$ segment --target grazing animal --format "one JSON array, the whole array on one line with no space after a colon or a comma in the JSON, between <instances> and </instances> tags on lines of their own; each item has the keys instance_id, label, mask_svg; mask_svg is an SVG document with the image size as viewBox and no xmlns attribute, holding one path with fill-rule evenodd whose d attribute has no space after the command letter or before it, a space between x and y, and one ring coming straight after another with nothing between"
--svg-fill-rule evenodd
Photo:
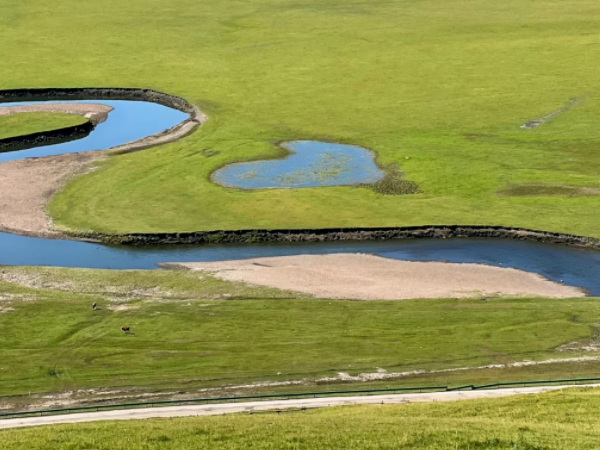
<instances>
[{"instance_id":1,"label":"grazing animal","mask_svg":"<svg viewBox=\"0 0 600 450\"><path fill-rule=\"evenodd\" d=\"M122 330L125 334L129 334L130 332L130 327L123 327L121 328Z\"/></svg>"},{"instance_id":2,"label":"grazing animal","mask_svg":"<svg viewBox=\"0 0 600 450\"><path fill-rule=\"evenodd\" d=\"M97 304L95 301L92 306L92 309L95 311L97 308Z\"/></svg>"}]
</instances>

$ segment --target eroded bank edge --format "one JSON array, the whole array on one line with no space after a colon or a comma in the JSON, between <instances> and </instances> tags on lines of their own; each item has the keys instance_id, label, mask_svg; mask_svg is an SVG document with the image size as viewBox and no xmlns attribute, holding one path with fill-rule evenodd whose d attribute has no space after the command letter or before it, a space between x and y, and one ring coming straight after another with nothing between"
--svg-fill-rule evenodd
<instances>
[{"instance_id":1,"label":"eroded bank edge","mask_svg":"<svg viewBox=\"0 0 600 450\"><path fill-rule=\"evenodd\" d=\"M87 233L65 232L72 238L98 242L106 244L136 246L179 245L219 244L269 243L319 242L416 239L429 238L497 238L532 241L598 249L600 249L600 239L596 238L544 231L496 226L440 225L426 225L424 226L371 228L329 228L325 229L227 230L203 231L180 233L136 233L117 235L98 233Z\"/></svg>"},{"instance_id":2,"label":"eroded bank edge","mask_svg":"<svg viewBox=\"0 0 600 450\"><path fill-rule=\"evenodd\" d=\"M62 128L23 135L0 139L0 153L27 149L63 143L83 138L89 135L94 129L96 125L93 121L88 120L82 124Z\"/></svg>"},{"instance_id":3,"label":"eroded bank edge","mask_svg":"<svg viewBox=\"0 0 600 450\"><path fill-rule=\"evenodd\" d=\"M12 102L41 101L50 101L90 100L94 99L103 100L136 100L153 102L185 112L191 115L195 112L195 107L188 102L183 98L155 91L151 89L129 88L102 88L88 87L86 88L28 88L4 90L0 90L0 103Z\"/></svg>"}]
</instances>

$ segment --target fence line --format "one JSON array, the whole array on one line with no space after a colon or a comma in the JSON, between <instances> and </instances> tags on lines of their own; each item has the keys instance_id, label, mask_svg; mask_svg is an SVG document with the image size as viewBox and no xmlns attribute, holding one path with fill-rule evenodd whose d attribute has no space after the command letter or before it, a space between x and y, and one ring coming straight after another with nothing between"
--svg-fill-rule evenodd
<instances>
[{"instance_id":1,"label":"fence line","mask_svg":"<svg viewBox=\"0 0 600 450\"><path fill-rule=\"evenodd\" d=\"M272 394L241 396L205 398L174 400L164 400L104 405L82 406L54 409L0 413L0 418L13 418L31 416L38 416L114 410L123 409L128 409L133 407L142 408L162 407L170 405L174 405L235 402L243 400L265 400L278 398L283 399L310 397L357 395L371 395L387 393L414 392L436 392L489 389L493 388L537 385L568 384L575 386L579 383L595 381L600 382L600 377L588 378L503 382L483 385L463 385L454 387L444 386L398 387L394 388L312 392Z\"/></svg>"}]
</instances>

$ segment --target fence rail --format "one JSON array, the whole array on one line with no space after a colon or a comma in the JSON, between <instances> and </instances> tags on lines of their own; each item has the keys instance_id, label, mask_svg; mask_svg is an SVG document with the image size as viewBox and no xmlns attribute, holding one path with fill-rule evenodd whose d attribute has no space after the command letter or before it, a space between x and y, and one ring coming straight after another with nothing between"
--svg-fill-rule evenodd
<instances>
[{"instance_id":1,"label":"fence rail","mask_svg":"<svg viewBox=\"0 0 600 450\"><path fill-rule=\"evenodd\" d=\"M275 399L312 398L327 396L368 395L374 395L386 393L417 392L436 392L489 389L506 387L550 385L557 384L566 384L575 386L581 383L594 382L600 382L600 377L586 378L504 382L482 385L463 385L454 387L444 386L398 387L392 388L334 391L270 394L242 396L202 398L174 400L159 400L155 401L85 406L80 406L65 408L0 413L0 419L5 419L22 417L52 415L102 411L136 408L146 408L198 404L235 402L253 400L257 401Z\"/></svg>"}]
</instances>

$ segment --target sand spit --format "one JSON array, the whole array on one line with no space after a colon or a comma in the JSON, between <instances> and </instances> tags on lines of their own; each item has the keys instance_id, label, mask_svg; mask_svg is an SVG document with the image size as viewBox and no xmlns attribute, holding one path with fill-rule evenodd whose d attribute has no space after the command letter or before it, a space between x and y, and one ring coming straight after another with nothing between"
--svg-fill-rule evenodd
<instances>
[{"instance_id":1,"label":"sand spit","mask_svg":"<svg viewBox=\"0 0 600 450\"><path fill-rule=\"evenodd\" d=\"M86 103L79 104L57 103L45 103L47 104L24 105L3 107L0 103L0 117L3 116L25 113L39 113L43 112L50 113L61 113L79 115L84 117L96 124L98 124L106 120L108 113L114 109L109 106L101 104Z\"/></svg>"},{"instance_id":2,"label":"sand spit","mask_svg":"<svg viewBox=\"0 0 600 450\"><path fill-rule=\"evenodd\" d=\"M151 147L161 145L181 139L193 133L197 128L209 119L198 107L194 107L192 112L189 118L173 127L159 133L151 135L136 141L128 143L106 150L111 154L123 154L141 150Z\"/></svg>"},{"instance_id":3,"label":"sand spit","mask_svg":"<svg viewBox=\"0 0 600 450\"><path fill-rule=\"evenodd\" d=\"M313 295L319 298L368 300L394 300L424 298L459 298L502 295L507 296L537 296L557 298L581 297L585 295L582 290L549 281L539 275L509 268L500 268L477 264L461 264L437 262L414 262L400 261L367 254L334 254L330 255L304 255L215 262L183 263L179 265L194 270L213 272L219 278L231 281L237 281L295 291Z\"/></svg>"}]
</instances>

